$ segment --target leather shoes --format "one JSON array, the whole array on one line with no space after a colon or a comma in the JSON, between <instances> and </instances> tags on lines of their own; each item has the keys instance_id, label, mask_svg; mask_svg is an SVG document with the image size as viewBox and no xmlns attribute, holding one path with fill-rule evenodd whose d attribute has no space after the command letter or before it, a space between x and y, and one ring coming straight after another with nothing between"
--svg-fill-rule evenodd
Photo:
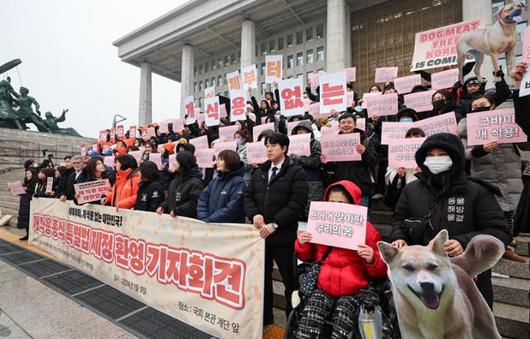
<instances>
[{"instance_id":1,"label":"leather shoes","mask_svg":"<svg viewBox=\"0 0 530 339\"><path fill-rule=\"evenodd\" d=\"M503 257L504 258L512 261L525 263L525 259L521 256L516 253L511 249L506 249L504 254Z\"/></svg>"},{"instance_id":2,"label":"leather shoes","mask_svg":"<svg viewBox=\"0 0 530 339\"><path fill-rule=\"evenodd\" d=\"M20 241L27 241L29 237L27 234L26 236L19 238Z\"/></svg>"}]
</instances>

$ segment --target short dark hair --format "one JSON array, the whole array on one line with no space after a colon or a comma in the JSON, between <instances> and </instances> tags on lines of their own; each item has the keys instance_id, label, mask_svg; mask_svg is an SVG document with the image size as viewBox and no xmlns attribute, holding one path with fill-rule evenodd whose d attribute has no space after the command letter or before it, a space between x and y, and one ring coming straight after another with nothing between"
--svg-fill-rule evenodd
<instances>
[{"instance_id":1,"label":"short dark hair","mask_svg":"<svg viewBox=\"0 0 530 339\"><path fill-rule=\"evenodd\" d=\"M70 155L68 155L64 157L63 160L71 159L73 157Z\"/></svg>"},{"instance_id":2,"label":"short dark hair","mask_svg":"<svg viewBox=\"0 0 530 339\"><path fill-rule=\"evenodd\" d=\"M356 117L351 113L348 112L343 114L339 117L339 123L342 120L349 118L352 118L355 123L356 121Z\"/></svg>"},{"instance_id":3,"label":"short dark hair","mask_svg":"<svg viewBox=\"0 0 530 339\"><path fill-rule=\"evenodd\" d=\"M87 176L90 180L94 180L96 179L96 175L95 174L98 161L101 161L103 164L103 160L100 158L92 158L88 160L85 165L85 169Z\"/></svg>"},{"instance_id":4,"label":"short dark hair","mask_svg":"<svg viewBox=\"0 0 530 339\"><path fill-rule=\"evenodd\" d=\"M270 144L275 144L273 145L279 144L281 147L286 146L285 155L287 155L289 147L290 141L287 135L278 132L274 132L269 136L265 139L265 144L269 143Z\"/></svg>"},{"instance_id":5,"label":"short dark hair","mask_svg":"<svg viewBox=\"0 0 530 339\"><path fill-rule=\"evenodd\" d=\"M411 128L406 132L406 136L404 137L409 138L415 136L425 137L426 136L424 131L420 128L414 127L412 128Z\"/></svg>"},{"instance_id":6,"label":"short dark hair","mask_svg":"<svg viewBox=\"0 0 530 339\"><path fill-rule=\"evenodd\" d=\"M224 150L219 153L218 157L219 159L224 161L227 168L230 172L237 170L240 166L240 157L238 153L234 151L230 150Z\"/></svg>"},{"instance_id":7,"label":"short dark hair","mask_svg":"<svg viewBox=\"0 0 530 339\"><path fill-rule=\"evenodd\" d=\"M274 132L272 129L267 129L262 131L261 131L259 135L258 136L258 142L262 140L264 140L264 143L266 143L267 138L271 136Z\"/></svg>"},{"instance_id":8,"label":"short dark hair","mask_svg":"<svg viewBox=\"0 0 530 339\"><path fill-rule=\"evenodd\" d=\"M238 135L246 142L244 143L252 141L250 135L246 129L242 129L237 131L234 133L234 138L235 136L236 135Z\"/></svg>"},{"instance_id":9,"label":"short dark hair","mask_svg":"<svg viewBox=\"0 0 530 339\"><path fill-rule=\"evenodd\" d=\"M121 170L134 169L138 168L138 164L136 160L132 155L127 154L125 155L121 155L117 157L116 161L119 162L121 166Z\"/></svg>"},{"instance_id":10,"label":"short dark hair","mask_svg":"<svg viewBox=\"0 0 530 339\"><path fill-rule=\"evenodd\" d=\"M153 182L159 179L159 173L157 165L154 162L150 161L145 161L140 165L139 170L141 174L141 180L145 182Z\"/></svg>"}]
</instances>

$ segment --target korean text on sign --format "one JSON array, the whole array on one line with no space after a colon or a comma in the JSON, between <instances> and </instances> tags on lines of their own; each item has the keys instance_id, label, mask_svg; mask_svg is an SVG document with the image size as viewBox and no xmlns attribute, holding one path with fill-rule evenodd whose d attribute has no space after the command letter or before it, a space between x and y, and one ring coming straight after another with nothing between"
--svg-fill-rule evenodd
<instances>
[{"instance_id":1,"label":"korean text on sign","mask_svg":"<svg viewBox=\"0 0 530 339\"><path fill-rule=\"evenodd\" d=\"M287 117L291 116L302 115L304 114L303 93L303 84L302 79L297 78L297 79L280 80L279 85L280 103L282 111L282 115Z\"/></svg>"},{"instance_id":2,"label":"korean text on sign","mask_svg":"<svg viewBox=\"0 0 530 339\"><path fill-rule=\"evenodd\" d=\"M482 145L494 141L498 143L514 143L525 142L527 141L527 137L515 122L515 114L513 108L507 108L505 109L501 109L476 113L468 113L467 118L467 129L468 145Z\"/></svg>"},{"instance_id":3,"label":"korean text on sign","mask_svg":"<svg viewBox=\"0 0 530 339\"><path fill-rule=\"evenodd\" d=\"M110 188L109 179L92 181L84 183L74 184L75 192L81 196L77 200L79 204L100 200L108 191Z\"/></svg>"},{"instance_id":4,"label":"korean text on sign","mask_svg":"<svg viewBox=\"0 0 530 339\"><path fill-rule=\"evenodd\" d=\"M397 169L402 167L408 169L414 169L418 167L415 160L415 155L417 150L424 142L425 138L407 138L405 139L395 139L391 141L388 147L388 156L389 168Z\"/></svg>"},{"instance_id":5,"label":"korean text on sign","mask_svg":"<svg viewBox=\"0 0 530 339\"><path fill-rule=\"evenodd\" d=\"M345 111L347 106L346 85L346 72L329 73L320 75L319 79L320 85L320 113L322 114L334 111L339 112Z\"/></svg>"},{"instance_id":6,"label":"korean text on sign","mask_svg":"<svg viewBox=\"0 0 530 339\"><path fill-rule=\"evenodd\" d=\"M356 148L360 143L360 133L350 133L348 134L332 134L322 135L321 139L322 153L328 162L358 161L362 161L362 156L358 153Z\"/></svg>"}]
</instances>

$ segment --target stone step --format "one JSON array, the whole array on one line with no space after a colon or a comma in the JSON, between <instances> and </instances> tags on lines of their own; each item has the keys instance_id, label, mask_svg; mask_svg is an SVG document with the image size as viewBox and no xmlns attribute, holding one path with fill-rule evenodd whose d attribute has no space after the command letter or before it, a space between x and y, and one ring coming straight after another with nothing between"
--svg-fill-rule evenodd
<instances>
[{"instance_id":1,"label":"stone step","mask_svg":"<svg viewBox=\"0 0 530 339\"><path fill-rule=\"evenodd\" d=\"M519 306L529 308L530 306L530 300L529 296L530 288L530 280L515 278L512 277L508 278L497 278L493 277L492 281L494 296L494 300L501 303Z\"/></svg>"},{"instance_id":2,"label":"stone step","mask_svg":"<svg viewBox=\"0 0 530 339\"><path fill-rule=\"evenodd\" d=\"M516 245L515 252L520 255L525 256L530 256L530 235L524 235L522 234L513 238L516 243Z\"/></svg>"},{"instance_id":3,"label":"stone step","mask_svg":"<svg viewBox=\"0 0 530 339\"><path fill-rule=\"evenodd\" d=\"M498 302L494 302L493 308L495 319L499 332L503 337L512 338L527 338L530 330L529 312L528 308Z\"/></svg>"},{"instance_id":4,"label":"stone step","mask_svg":"<svg viewBox=\"0 0 530 339\"><path fill-rule=\"evenodd\" d=\"M530 280L530 268L529 264L530 258L528 257L522 257L525 259L525 263L515 262L510 260L502 259L492 268L492 271L498 273L510 276L511 277L520 278Z\"/></svg>"},{"instance_id":5,"label":"stone step","mask_svg":"<svg viewBox=\"0 0 530 339\"><path fill-rule=\"evenodd\" d=\"M12 202L13 201L8 201L0 200L0 209L2 209L3 211L4 208L14 210L18 210L19 208L19 203L18 201Z\"/></svg>"},{"instance_id":6,"label":"stone step","mask_svg":"<svg viewBox=\"0 0 530 339\"><path fill-rule=\"evenodd\" d=\"M369 217L369 219L372 223L377 224L382 224L391 225L393 221L393 211L374 210L370 210Z\"/></svg>"}]
</instances>

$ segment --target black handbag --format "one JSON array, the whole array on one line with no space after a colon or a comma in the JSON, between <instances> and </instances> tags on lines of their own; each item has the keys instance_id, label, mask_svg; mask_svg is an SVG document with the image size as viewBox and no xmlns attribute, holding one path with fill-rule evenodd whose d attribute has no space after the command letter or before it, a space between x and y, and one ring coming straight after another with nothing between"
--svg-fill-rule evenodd
<instances>
[{"instance_id":1,"label":"black handbag","mask_svg":"<svg viewBox=\"0 0 530 339\"><path fill-rule=\"evenodd\" d=\"M407 243L410 245L427 245L432 238L435 232L434 228L431 221L431 218L433 214L435 203L433 202L430 207L427 215L423 217L417 218L407 218L400 222L399 221L399 226L404 234L407 236Z\"/></svg>"},{"instance_id":2,"label":"black handbag","mask_svg":"<svg viewBox=\"0 0 530 339\"><path fill-rule=\"evenodd\" d=\"M321 266L329 255L333 247L328 247L326 251L320 260L310 263L303 263L297 266L297 271L299 282L299 291L305 296L310 296L316 287Z\"/></svg>"}]
</instances>

